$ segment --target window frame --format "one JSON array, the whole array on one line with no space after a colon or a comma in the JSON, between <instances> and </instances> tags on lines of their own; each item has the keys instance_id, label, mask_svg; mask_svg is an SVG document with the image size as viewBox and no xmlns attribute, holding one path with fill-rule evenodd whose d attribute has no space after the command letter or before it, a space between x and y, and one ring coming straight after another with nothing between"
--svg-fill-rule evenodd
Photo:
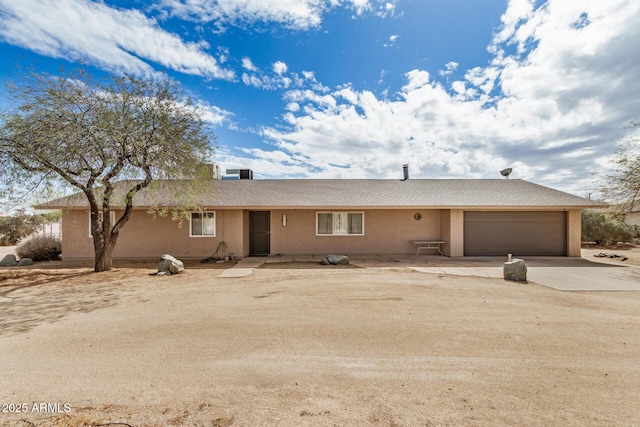
<instances>
[{"instance_id":1,"label":"window frame","mask_svg":"<svg viewBox=\"0 0 640 427\"><path fill-rule=\"evenodd\" d=\"M93 238L91 222L91 211L89 211L88 214L89 218L88 227L89 234L88 234L90 238ZM111 226L112 228L116 221L115 216L115 211L111 210L110 211ZM99 217L102 221L104 214L103 210L98 212Z\"/></svg>"},{"instance_id":2,"label":"window frame","mask_svg":"<svg viewBox=\"0 0 640 427\"><path fill-rule=\"evenodd\" d=\"M317 211L315 217L316 215L316 221L315 230L316 236L323 237L327 236L334 237L348 237L365 236L365 211ZM331 233L319 233L319 214L331 214L332 216L336 214L346 214L348 219L348 214L357 214L361 215L361 229L362 229L361 233L355 233L335 234L333 228Z\"/></svg>"},{"instance_id":3,"label":"window frame","mask_svg":"<svg viewBox=\"0 0 640 427\"><path fill-rule=\"evenodd\" d=\"M217 233L217 211L199 211L197 212L190 212L189 217L189 237L200 238L207 238L216 237ZM204 234L204 226L202 230L201 230L203 234L193 234L193 215L201 215L201 219L204 218L203 215L213 215L213 234ZM204 222L201 223L204 224Z\"/></svg>"}]
</instances>

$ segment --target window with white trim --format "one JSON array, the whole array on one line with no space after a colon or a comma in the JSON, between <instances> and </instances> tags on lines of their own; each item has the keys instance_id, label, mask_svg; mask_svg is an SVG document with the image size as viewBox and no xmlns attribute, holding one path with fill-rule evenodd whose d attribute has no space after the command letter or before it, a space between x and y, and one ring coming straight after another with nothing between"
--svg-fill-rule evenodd
<instances>
[{"instance_id":1,"label":"window with white trim","mask_svg":"<svg viewBox=\"0 0 640 427\"><path fill-rule=\"evenodd\" d=\"M115 213L114 211L110 211L110 217L111 226L112 228L115 223ZM93 237L92 231L91 220L91 212L89 212L89 237ZM102 211L101 210L98 214L100 221L102 222L104 216Z\"/></svg>"},{"instance_id":2,"label":"window with white trim","mask_svg":"<svg viewBox=\"0 0 640 427\"><path fill-rule=\"evenodd\" d=\"M316 220L316 235L364 235L364 212L317 212Z\"/></svg>"},{"instance_id":3,"label":"window with white trim","mask_svg":"<svg viewBox=\"0 0 640 427\"><path fill-rule=\"evenodd\" d=\"M216 233L216 229L215 212L192 212L190 218L190 237L215 237Z\"/></svg>"}]
</instances>

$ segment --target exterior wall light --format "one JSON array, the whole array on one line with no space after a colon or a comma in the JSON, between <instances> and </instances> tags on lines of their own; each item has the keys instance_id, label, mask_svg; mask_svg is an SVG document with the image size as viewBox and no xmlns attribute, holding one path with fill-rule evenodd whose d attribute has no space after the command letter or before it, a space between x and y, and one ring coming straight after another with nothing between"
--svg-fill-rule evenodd
<instances>
[{"instance_id":1,"label":"exterior wall light","mask_svg":"<svg viewBox=\"0 0 640 427\"><path fill-rule=\"evenodd\" d=\"M285 227L287 226L287 216L288 215L284 214L282 216L282 226Z\"/></svg>"}]
</instances>

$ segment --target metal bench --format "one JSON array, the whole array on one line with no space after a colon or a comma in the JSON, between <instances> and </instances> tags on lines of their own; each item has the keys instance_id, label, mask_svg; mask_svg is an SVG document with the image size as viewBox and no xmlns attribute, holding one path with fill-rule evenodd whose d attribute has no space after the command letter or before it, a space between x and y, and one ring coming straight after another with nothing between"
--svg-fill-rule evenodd
<instances>
[{"instance_id":1,"label":"metal bench","mask_svg":"<svg viewBox=\"0 0 640 427\"><path fill-rule=\"evenodd\" d=\"M410 243L416 244L417 249L416 255L419 255L421 250L435 250L439 255L443 255L439 246L446 243L446 241L428 240L419 240L417 241L413 241Z\"/></svg>"}]
</instances>

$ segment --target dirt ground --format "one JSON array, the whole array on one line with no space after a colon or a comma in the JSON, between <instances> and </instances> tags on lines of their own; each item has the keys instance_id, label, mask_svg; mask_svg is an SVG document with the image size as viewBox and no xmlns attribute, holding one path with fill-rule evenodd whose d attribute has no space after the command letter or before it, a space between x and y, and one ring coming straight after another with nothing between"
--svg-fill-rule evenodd
<instances>
[{"instance_id":1,"label":"dirt ground","mask_svg":"<svg viewBox=\"0 0 640 427\"><path fill-rule=\"evenodd\" d=\"M82 265L58 264L0 270L0 426L272 426L638 426L640 420L640 295L632 292L560 292L534 284L517 284L496 279L457 277L421 273L399 266L388 268L308 268L316 265L271 265L243 278L218 278L225 264L192 266L184 274L168 277L151 276L156 263L118 264L113 271L97 274Z\"/></svg>"}]
</instances>

